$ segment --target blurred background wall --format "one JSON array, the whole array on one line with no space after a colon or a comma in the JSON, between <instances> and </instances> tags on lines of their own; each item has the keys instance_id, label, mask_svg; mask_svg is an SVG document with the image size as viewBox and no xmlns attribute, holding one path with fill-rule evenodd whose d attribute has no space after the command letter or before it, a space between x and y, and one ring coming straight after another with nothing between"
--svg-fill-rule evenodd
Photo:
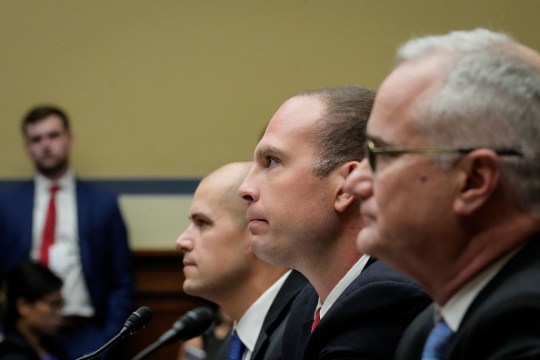
<instances>
[{"instance_id":1,"label":"blurred background wall","mask_svg":"<svg viewBox=\"0 0 540 360\"><path fill-rule=\"evenodd\" d=\"M72 119L76 142L72 160L78 175L114 187L120 194L134 249L173 249L175 239L185 226L192 192L199 178L225 162L251 159L253 149L267 122L286 97L300 90L322 86L356 84L377 88L392 66L394 51L399 44L413 36L459 29L486 27L507 32L523 42L540 50L538 19L540 0L282 0L265 1L247 0L0 0L0 135L1 153L0 180L8 183L32 175L32 168L23 150L19 127L21 118L35 104L52 103L65 108Z\"/></svg>"}]
</instances>

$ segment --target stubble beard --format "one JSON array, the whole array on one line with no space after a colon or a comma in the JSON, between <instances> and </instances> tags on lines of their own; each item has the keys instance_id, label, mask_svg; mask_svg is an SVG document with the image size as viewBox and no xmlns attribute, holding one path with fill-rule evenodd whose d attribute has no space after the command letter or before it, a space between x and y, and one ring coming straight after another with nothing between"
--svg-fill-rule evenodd
<instances>
[{"instance_id":1,"label":"stubble beard","mask_svg":"<svg viewBox=\"0 0 540 360\"><path fill-rule=\"evenodd\" d=\"M38 161L35 162L35 166L38 172L48 178L56 178L64 174L67 169L68 169L69 163L68 157L63 157L65 158L60 159L56 162L50 165L44 164Z\"/></svg>"}]
</instances>

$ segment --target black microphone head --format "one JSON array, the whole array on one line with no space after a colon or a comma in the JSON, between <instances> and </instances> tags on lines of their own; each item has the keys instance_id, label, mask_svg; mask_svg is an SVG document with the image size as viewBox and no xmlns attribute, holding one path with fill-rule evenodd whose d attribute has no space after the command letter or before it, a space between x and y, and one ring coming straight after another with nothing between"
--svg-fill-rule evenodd
<instances>
[{"instance_id":1,"label":"black microphone head","mask_svg":"<svg viewBox=\"0 0 540 360\"><path fill-rule=\"evenodd\" d=\"M132 335L145 327L146 324L152 319L153 313L151 309L146 306L142 306L131 314L125 322L122 330L122 334L127 332L130 335Z\"/></svg>"},{"instance_id":2,"label":"black microphone head","mask_svg":"<svg viewBox=\"0 0 540 360\"><path fill-rule=\"evenodd\" d=\"M201 334L205 331L212 325L214 317L213 312L210 308L204 307L199 307L189 311L181 317L172 325L171 329L160 338L162 344L165 345L181 339L185 341Z\"/></svg>"}]
</instances>

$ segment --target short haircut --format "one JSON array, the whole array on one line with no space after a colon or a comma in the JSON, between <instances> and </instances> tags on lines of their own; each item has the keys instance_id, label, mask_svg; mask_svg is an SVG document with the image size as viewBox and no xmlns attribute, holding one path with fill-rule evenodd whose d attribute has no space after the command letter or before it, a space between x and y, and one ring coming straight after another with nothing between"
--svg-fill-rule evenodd
<instances>
[{"instance_id":1,"label":"short haircut","mask_svg":"<svg viewBox=\"0 0 540 360\"><path fill-rule=\"evenodd\" d=\"M398 52L398 59L405 61L426 56L444 55L450 59L449 67L441 71L442 85L421 101L416 102L413 114L415 124L432 146L454 147L517 148L524 157L502 157L502 171L505 179L510 185L518 202L522 208L540 218L540 144L538 140L540 133L540 69L529 61L519 53L517 43L507 35L483 29L477 29L469 32L455 32L445 35L416 39L404 45ZM439 162L443 166L444 157Z\"/></svg>"},{"instance_id":2,"label":"short haircut","mask_svg":"<svg viewBox=\"0 0 540 360\"><path fill-rule=\"evenodd\" d=\"M357 86L343 86L339 87L328 87L304 91L293 96L316 96L326 105L322 121L317 122L316 128L313 134L313 139L317 153L317 158L313 166L314 173L320 177L326 177L336 168L349 161L361 161L364 157L364 144L366 140L366 129L367 121L371 113L376 92L368 88Z\"/></svg>"},{"instance_id":3,"label":"short haircut","mask_svg":"<svg viewBox=\"0 0 540 360\"><path fill-rule=\"evenodd\" d=\"M60 118L65 129L68 131L70 130L70 121L68 116L64 110L58 107L50 105L43 106L37 106L30 109L23 119L21 126L22 135L26 137L26 130L27 126L33 124L37 123L46 118L52 115L56 115Z\"/></svg>"}]
</instances>

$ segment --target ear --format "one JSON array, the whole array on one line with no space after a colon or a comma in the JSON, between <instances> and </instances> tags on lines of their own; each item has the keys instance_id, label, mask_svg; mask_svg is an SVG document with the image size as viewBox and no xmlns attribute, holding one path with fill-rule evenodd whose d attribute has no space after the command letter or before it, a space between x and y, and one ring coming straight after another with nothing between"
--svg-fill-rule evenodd
<instances>
[{"instance_id":1,"label":"ear","mask_svg":"<svg viewBox=\"0 0 540 360\"><path fill-rule=\"evenodd\" d=\"M73 146L75 139L75 137L72 131L70 130L69 129L67 134L68 138L68 144L70 150Z\"/></svg>"},{"instance_id":2,"label":"ear","mask_svg":"<svg viewBox=\"0 0 540 360\"><path fill-rule=\"evenodd\" d=\"M352 161L344 164L337 168L334 175L336 184L335 209L339 212L344 212L351 204L355 202L356 198L355 196L345 191L344 188L347 178L350 176L354 169L358 167L360 163L356 161Z\"/></svg>"},{"instance_id":3,"label":"ear","mask_svg":"<svg viewBox=\"0 0 540 360\"><path fill-rule=\"evenodd\" d=\"M28 316L27 315L31 309L32 305L30 302L25 299L21 297L20 297L16 299L16 307L19 314L24 317L24 316Z\"/></svg>"},{"instance_id":4,"label":"ear","mask_svg":"<svg viewBox=\"0 0 540 360\"><path fill-rule=\"evenodd\" d=\"M461 170L463 174L461 186L461 191L454 203L454 211L459 214L466 215L473 213L488 202L498 185L500 177L500 160L496 154L492 151L487 149L479 149L469 154L462 159Z\"/></svg>"},{"instance_id":5,"label":"ear","mask_svg":"<svg viewBox=\"0 0 540 360\"><path fill-rule=\"evenodd\" d=\"M29 156L31 155L30 148L30 144L28 138L25 136L24 135L23 142L23 146L25 153Z\"/></svg>"}]
</instances>

